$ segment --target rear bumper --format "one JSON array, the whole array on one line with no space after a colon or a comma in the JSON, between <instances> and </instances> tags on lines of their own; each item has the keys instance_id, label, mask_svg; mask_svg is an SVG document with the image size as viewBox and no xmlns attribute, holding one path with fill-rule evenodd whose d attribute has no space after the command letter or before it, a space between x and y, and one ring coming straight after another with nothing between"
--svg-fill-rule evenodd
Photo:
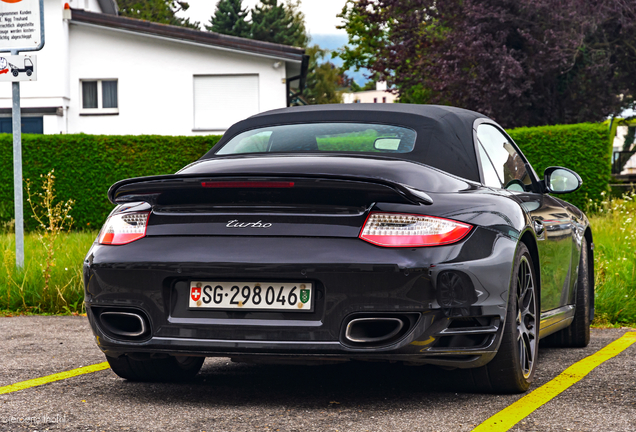
<instances>
[{"instance_id":1,"label":"rear bumper","mask_svg":"<svg viewBox=\"0 0 636 432\"><path fill-rule=\"evenodd\" d=\"M497 351L505 313L516 241L482 228L477 228L466 240L456 245L428 248L381 248L356 239L345 238L195 237L148 237L124 246L93 246L84 264L85 298L89 320L100 349L110 356L133 353L221 356L399 360L462 367L480 366L490 360ZM268 282L310 281L316 286L313 312L267 312L188 310L189 280L244 280ZM400 337L383 345L363 346L350 343L344 338L344 326L356 316L409 316L410 326ZM99 312L107 309L142 311L149 322L148 337L129 340L113 336L100 325ZM442 286L439 275L448 271L460 273L468 278L464 288Z\"/></svg>"}]
</instances>

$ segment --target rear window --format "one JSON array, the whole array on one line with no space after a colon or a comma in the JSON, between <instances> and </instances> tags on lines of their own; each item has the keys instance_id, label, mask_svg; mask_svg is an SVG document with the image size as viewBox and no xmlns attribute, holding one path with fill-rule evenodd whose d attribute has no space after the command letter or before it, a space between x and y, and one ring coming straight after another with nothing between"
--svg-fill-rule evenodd
<instances>
[{"instance_id":1,"label":"rear window","mask_svg":"<svg viewBox=\"0 0 636 432\"><path fill-rule=\"evenodd\" d=\"M214 153L220 155L255 153L338 152L406 153L413 151L416 138L416 132L409 128L388 125L359 123L312 123L308 124L281 125L259 128L241 133L233 138Z\"/></svg>"}]
</instances>

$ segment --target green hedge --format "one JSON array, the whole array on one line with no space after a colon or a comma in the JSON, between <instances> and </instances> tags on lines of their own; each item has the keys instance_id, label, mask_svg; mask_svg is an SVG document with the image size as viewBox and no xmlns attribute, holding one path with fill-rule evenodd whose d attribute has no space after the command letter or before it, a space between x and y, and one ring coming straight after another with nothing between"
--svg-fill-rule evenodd
<instances>
[{"instance_id":1,"label":"green hedge","mask_svg":"<svg viewBox=\"0 0 636 432\"><path fill-rule=\"evenodd\" d=\"M107 199L107 190L115 182L126 178L150 175L171 174L200 157L218 142L221 136L155 136L151 135L131 136L67 135L25 135L22 140L23 177L39 184L39 176L55 169L57 196L63 200L71 198L76 201L72 214L75 220L74 229L99 229L113 206ZM13 219L13 196L12 135L0 133L0 209L0 223ZM28 229L34 228L30 209L25 207L25 221Z\"/></svg>"},{"instance_id":2,"label":"green hedge","mask_svg":"<svg viewBox=\"0 0 636 432\"><path fill-rule=\"evenodd\" d=\"M507 132L519 146L539 176L543 177L543 171L550 166L562 166L573 170L579 174L583 181L582 188L571 194L557 195L558 197L574 204L585 211L587 198L598 202L601 198L601 193L608 190L608 186L611 180L611 145L607 126L602 124L582 123L584 124L550 126L512 129Z\"/></svg>"},{"instance_id":3,"label":"green hedge","mask_svg":"<svg viewBox=\"0 0 636 432\"><path fill-rule=\"evenodd\" d=\"M201 156L217 143L221 136L198 136L190 137L176 136L100 136L79 134L75 135L23 135L23 162L24 178L37 182L41 175L55 168L58 198L64 200L72 198L77 202L72 214L75 220L75 229L98 229L113 206L106 197L107 189L118 180L133 177L173 173ZM558 165L575 170L584 180L583 188L573 194L559 196L584 209L587 197L598 200L607 188L611 178L610 156L611 152L607 127L601 124L581 124L577 125L554 126L514 129L508 132L520 147L540 176L547 166ZM13 219L13 196L12 137L8 134L0 134L0 219L0 223ZM28 229L35 226L29 217L31 209L25 208L25 217Z\"/></svg>"}]
</instances>

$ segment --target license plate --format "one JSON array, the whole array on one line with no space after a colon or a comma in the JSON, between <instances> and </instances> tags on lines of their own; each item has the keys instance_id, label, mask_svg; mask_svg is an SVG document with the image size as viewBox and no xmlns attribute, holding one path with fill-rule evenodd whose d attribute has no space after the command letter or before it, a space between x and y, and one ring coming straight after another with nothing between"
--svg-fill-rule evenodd
<instances>
[{"instance_id":1,"label":"license plate","mask_svg":"<svg viewBox=\"0 0 636 432\"><path fill-rule=\"evenodd\" d=\"M189 308L198 309L220 309L251 310L278 310L304 312L312 312L313 288L311 283L269 283L247 282L213 282L191 281L190 288Z\"/></svg>"}]
</instances>

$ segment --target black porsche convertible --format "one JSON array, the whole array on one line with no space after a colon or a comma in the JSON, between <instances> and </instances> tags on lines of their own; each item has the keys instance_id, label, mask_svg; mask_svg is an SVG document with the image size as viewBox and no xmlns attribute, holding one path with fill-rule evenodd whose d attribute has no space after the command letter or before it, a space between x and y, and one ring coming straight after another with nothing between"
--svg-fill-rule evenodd
<instances>
[{"instance_id":1,"label":"black porsche convertible","mask_svg":"<svg viewBox=\"0 0 636 432\"><path fill-rule=\"evenodd\" d=\"M125 379L147 381L188 379L200 370L205 357L229 357L236 361L302 363L383 360L469 369L471 377L484 391L525 392L531 384L537 363L539 339L558 346L583 347L589 343L589 326L593 311L593 241L587 217L577 208L552 195L578 190L582 180L570 169L550 166L540 178L506 132L488 117L468 110L442 106L350 104L289 108L262 113L233 125L208 153L176 174L123 180L111 186L107 196L116 205L84 261L85 304L92 330L113 371Z\"/></svg>"}]
</instances>

